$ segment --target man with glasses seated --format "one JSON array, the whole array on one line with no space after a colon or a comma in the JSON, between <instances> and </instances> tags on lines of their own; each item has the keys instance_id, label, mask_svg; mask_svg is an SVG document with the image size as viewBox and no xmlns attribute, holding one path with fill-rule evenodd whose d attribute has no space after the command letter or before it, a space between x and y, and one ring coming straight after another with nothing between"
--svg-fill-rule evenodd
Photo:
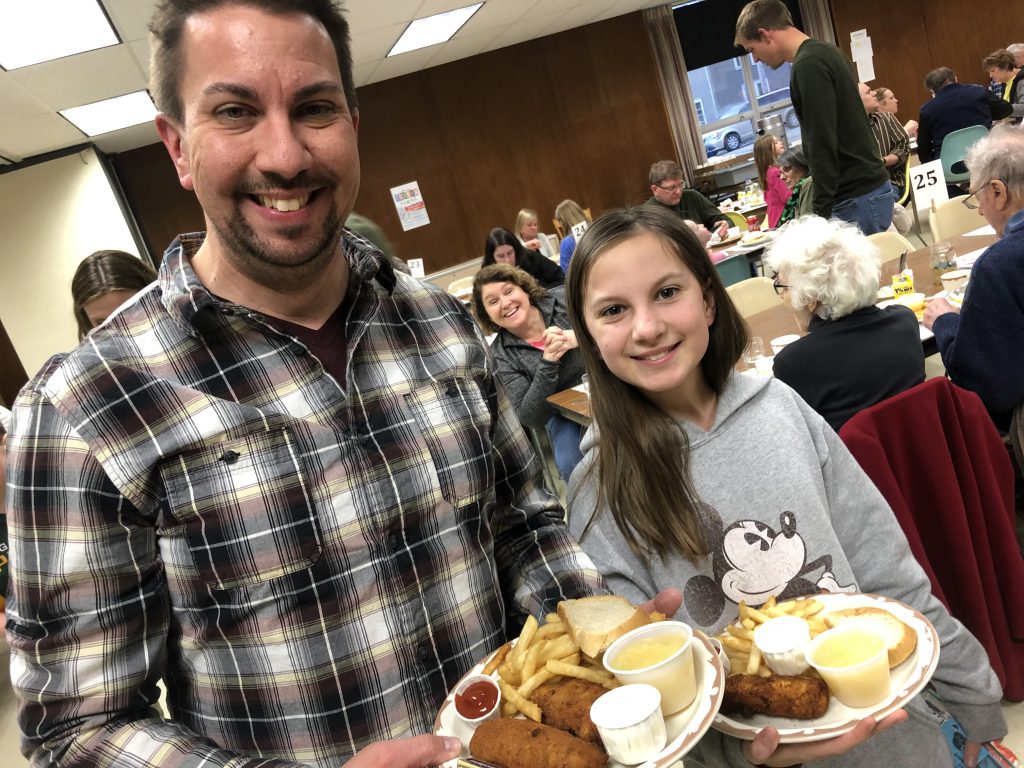
<instances>
[{"instance_id":1,"label":"man with glasses seated","mask_svg":"<svg viewBox=\"0 0 1024 768\"><path fill-rule=\"evenodd\" d=\"M725 238L731 221L702 194L695 190L685 188L682 169L675 161L663 160L652 164L649 174L652 196L646 204L659 204L675 212L682 218L703 224L707 229L717 233L720 238Z\"/></svg>"},{"instance_id":2,"label":"man with glasses seated","mask_svg":"<svg viewBox=\"0 0 1024 768\"><path fill-rule=\"evenodd\" d=\"M944 298L935 298L928 303L923 318L924 325L933 331L946 372L954 383L977 393L1000 430L1007 432L1013 410L1024 399L1024 268L1024 132L1016 126L999 125L970 148L965 161L971 175L970 195L962 199L965 206L977 210L1002 238L984 252L974 264L962 306L959 310Z\"/></svg>"}]
</instances>

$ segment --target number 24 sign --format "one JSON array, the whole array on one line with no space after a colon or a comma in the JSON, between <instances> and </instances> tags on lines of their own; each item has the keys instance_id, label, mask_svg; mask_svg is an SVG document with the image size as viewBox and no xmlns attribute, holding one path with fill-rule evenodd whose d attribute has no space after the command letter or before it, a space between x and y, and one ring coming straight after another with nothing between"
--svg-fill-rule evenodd
<instances>
[{"instance_id":1,"label":"number 24 sign","mask_svg":"<svg viewBox=\"0 0 1024 768\"><path fill-rule=\"evenodd\" d=\"M927 211L933 202L938 203L948 200L948 194L940 160L930 162L910 167L909 172L910 183L912 187L915 204L919 212Z\"/></svg>"}]
</instances>

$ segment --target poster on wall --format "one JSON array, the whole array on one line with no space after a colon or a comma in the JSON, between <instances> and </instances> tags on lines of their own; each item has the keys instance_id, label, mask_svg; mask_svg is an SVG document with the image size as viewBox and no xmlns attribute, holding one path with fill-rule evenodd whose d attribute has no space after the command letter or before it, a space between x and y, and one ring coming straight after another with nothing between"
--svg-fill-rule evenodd
<instances>
[{"instance_id":1,"label":"poster on wall","mask_svg":"<svg viewBox=\"0 0 1024 768\"><path fill-rule=\"evenodd\" d=\"M871 40L864 28L851 33L851 57L856 64L859 82L867 83L875 78L873 63L873 51Z\"/></svg>"},{"instance_id":2,"label":"poster on wall","mask_svg":"<svg viewBox=\"0 0 1024 768\"><path fill-rule=\"evenodd\" d=\"M390 192L398 214L404 232L430 223L429 218L417 180L391 188Z\"/></svg>"}]
</instances>

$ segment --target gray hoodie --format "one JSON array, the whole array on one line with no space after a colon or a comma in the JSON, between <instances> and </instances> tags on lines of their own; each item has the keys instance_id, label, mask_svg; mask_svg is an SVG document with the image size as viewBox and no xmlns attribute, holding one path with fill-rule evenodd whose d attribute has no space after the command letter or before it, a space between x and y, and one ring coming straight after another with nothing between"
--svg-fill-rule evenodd
<instances>
[{"instance_id":1,"label":"gray hoodie","mask_svg":"<svg viewBox=\"0 0 1024 768\"><path fill-rule=\"evenodd\" d=\"M572 475L568 492L570 529L597 565L611 590L639 604L667 587L682 588L685 602L675 617L714 635L736 618L739 599L758 606L772 593L784 598L820 591L857 591L887 595L917 608L933 622L941 641L941 658L931 683L940 699L964 726L969 739L982 741L1000 738L1008 732L1000 709L1001 689L981 644L931 594L929 580L910 552L906 538L886 502L827 423L784 383L752 374L732 374L720 397L714 424L707 433L689 422L679 422L690 443L691 471L711 540L712 553L696 565L679 555L663 560L652 554L648 566L633 554L607 509L595 514L596 478L587 471L596 457L596 430L593 426L580 445L585 457ZM938 729L939 718L917 697L907 708L911 718L841 757L806 765L875 768L879 765L930 768L951 765L951 756ZM711 729L699 744L700 759L709 766L748 766L738 740Z\"/></svg>"}]
</instances>

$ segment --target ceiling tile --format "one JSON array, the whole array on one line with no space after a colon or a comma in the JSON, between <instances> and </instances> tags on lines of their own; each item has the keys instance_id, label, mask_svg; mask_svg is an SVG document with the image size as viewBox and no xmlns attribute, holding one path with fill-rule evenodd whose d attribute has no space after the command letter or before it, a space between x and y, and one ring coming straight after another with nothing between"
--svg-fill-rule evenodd
<instances>
[{"instance_id":1,"label":"ceiling tile","mask_svg":"<svg viewBox=\"0 0 1024 768\"><path fill-rule=\"evenodd\" d=\"M0 70L0 123L36 116L52 111L29 91L20 84L10 73ZM2 133L0 133L0 141L2 141Z\"/></svg>"},{"instance_id":2,"label":"ceiling tile","mask_svg":"<svg viewBox=\"0 0 1024 768\"><path fill-rule=\"evenodd\" d=\"M406 23L401 23L379 28L365 32L361 32L353 36L352 44L353 62L373 61L383 59L395 44L406 27Z\"/></svg>"},{"instance_id":3,"label":"ceiling tile","mask_svg":"<svg viewBox=\"0 0 1024 768\"><path fill-rule=\"evenodd\" d=\"M353 33L367 31L397 24L404 25L417 16L417 12L421 4L421 0L350 0L346 4L347 16Z\"/></svg>"},{"instance_id":4,"label":"ceiling tile","mask_svg":"<svg viewBox=\"0 0 1024 768\"><path fill-rule=\"evenodd\" d=\"M112 154L159 142L159 135L153 122L132 126L107 133L93 138L93 143L103 152Z\"/></svg>"},{"instance_id":5,"label":"ceiling tile","mask_svg":"<svg viewBox=\"0 0 1024 768\"><path fill-rule=\"evenodd\" d=\"M148 36L148 24L152 16L156 3L152 0L102 0L102 5L106 8L107 13L123 42L145 40Z\"/></svg>"},{"instance_id":6,"label":"ceiling tile","mask_svg":"<svg viewBox=\"0 0 1024 768\"><path fill-rule=\"evenodd\" d=\"M51 113L19 121L14 124L0 124L0 135L2 139L3 155L10 151L24 158L87 142L87 137L57 113Z\"/></svg>"},{"instance_id":7,"label":"ceiling tile","mask_svg":"<svg viewBox=\"0 0 1024 768\"><path fill-rule=\"evenodd\" d=\"M146 88L146 80L127 47L124 44L19 69L10 74L24 87L32 92L43 102L55 110L86 104Z\"/></svg>"},{"instance_id":8,"label":"ceiling tile","mask_svg":"<svg viewBox=\"0 0 1024 768\"><path fill-rule=\"evenodd\" d=\"M138 40L127 44L127 46L132 55L136 65L148 82L149 74L149 45L148 40Z\"/></svg>"},{"instance_id":9,"label":"ceiling tile","mask_svg":"<svg viewBox=\"0 0 1024 768\"><path fill-rule=\"evenodd\" d=\"M435 66L472 56L492 49L493 44L503 31L503 27L490 27L474 34L459 34L440 49L435 58L431 60L430 65Z\"/></svg>"}]
</instances>

